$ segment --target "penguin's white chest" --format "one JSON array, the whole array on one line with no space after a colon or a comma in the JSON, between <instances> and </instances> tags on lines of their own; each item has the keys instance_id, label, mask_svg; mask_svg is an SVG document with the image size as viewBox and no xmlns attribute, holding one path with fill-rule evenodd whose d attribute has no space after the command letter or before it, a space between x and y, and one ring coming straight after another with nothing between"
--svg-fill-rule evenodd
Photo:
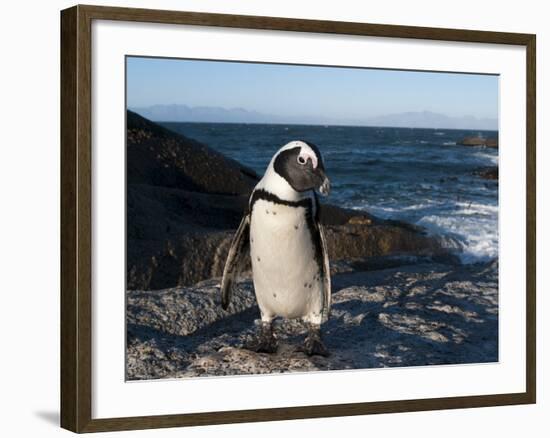
<instances>
[{"instance_id":1,"label":"penguin's white chest","mask_svg":"<svg viewBox=\"0 0 550 438\"><path fill-rule=\"evenodd\" d=\"M319 266L315 258L315 249L310 231L307 224L305 208L283 205L260 199L255 202L251 216L250 233L251 256L255 291L259 306L262 312L262 317L268 319L278 316L289 318L300 318L310 319L318 316L322 309L322 280Z\"/></svg>"}]
</instances>

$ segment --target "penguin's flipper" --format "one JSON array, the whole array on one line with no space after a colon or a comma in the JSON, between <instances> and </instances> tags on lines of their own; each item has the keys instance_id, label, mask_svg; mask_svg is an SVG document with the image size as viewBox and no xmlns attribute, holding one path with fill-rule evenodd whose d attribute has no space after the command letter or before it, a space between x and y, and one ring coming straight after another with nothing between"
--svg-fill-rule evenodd
<instances>
[{"instance_id":1,"label":"penguin's flipper","mask_svg":"<svg viewBox=\"0 0 550 438\"><path fill-rule=\"evenodd\" d=\"M246 214L243 218L233 238L225 265L221 285L221 300L223 310L228 308L232 292L233 283L237 280L239 275L246 265L249 258L250 244L249 240L250 226L250 215Z\"/></svg>"},{"instance_id":2,"label":"penguin's flipper","mask_svg":"<svg viewBox=\"0 0 550 438\"><path fill-rule=\"evenodd\" d=\"M322 275L323 281L323 311L326 312L327 318L330 314L331 302L331 286L330 267L326 239L324 231L324 227L318 222L318 232L321 245L322 255L322 267L323 271Z\"/></svg>"}]
</instances>

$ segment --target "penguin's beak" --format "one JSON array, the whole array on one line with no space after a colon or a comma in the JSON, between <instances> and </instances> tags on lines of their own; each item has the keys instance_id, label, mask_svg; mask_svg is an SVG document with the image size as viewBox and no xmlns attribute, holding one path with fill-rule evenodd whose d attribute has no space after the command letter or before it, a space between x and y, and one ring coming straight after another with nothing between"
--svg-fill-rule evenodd
<instances>
[{"instance_id":1,"label":"penguin's beak","mask_svg":"<svg viewBox=\"0 0 550 438\"><path fill-rule=\"evenodd\" d=\"M319 191L322 195L327 196L329 195L330 191L330 180L327 178L329 177L325 177L321 186L319 187Z\"/></svg>"},{"instance_id":2,"label":"penguin's beak","mask_svg":"<svg viewBox=\"0 0 550 438\"><path fill-rule=\"evenodd\" d=\"M317 187L318 191L324 196L328 196L330 192L330 181L322 169L318 168L317 168L315 172L319 182L319 184Z\"/></svg>"}]
</instances>

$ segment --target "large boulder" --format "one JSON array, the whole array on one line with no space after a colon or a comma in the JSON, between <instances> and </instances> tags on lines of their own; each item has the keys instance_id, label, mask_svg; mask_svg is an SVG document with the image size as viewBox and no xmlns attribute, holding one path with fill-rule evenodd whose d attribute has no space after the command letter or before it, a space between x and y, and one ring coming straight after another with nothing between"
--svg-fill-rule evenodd
<instances>
[{"instance_id":1,"label":"large boulder","mask_svg":"<svg viewBox=\"0 0 550 438\"><path fill-rule=\"evenodd\" d=\"M224 156L213 149L196 141L175 133L148 120L131 111L127 111L127 184L147 184L209 193L224 194L248 194L259 178L254 171Z\"/></svg>"},{"instance_id":2,"label":"large boulder","mask_svg":"<svg viewBox=\"0 0 550 438\"><path fill-rule=\"evenodd\" d=\"M249 195L258 179L254 171L200 143L168 130L129 111L127 121L127 289L149 290L191 285L203 280L221 275L232 237L246 208ZM409 255L446 257L449 253L439 243L437 238L426 235L422 229L403 222L382 220L365 212L342 209L325 203L320 210L321 222L326 225L329 253L332 261L375 258L375 266L384 266L379 259L387 256L395 263L395 256Z\"/></svg>"}]
</instances>

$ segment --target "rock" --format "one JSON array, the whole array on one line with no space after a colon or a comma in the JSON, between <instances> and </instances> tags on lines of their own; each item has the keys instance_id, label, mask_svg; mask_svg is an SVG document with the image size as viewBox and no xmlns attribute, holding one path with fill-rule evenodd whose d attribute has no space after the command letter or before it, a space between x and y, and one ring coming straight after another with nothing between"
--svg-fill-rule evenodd
<instances>
[{"instance_id":1,"label":"rock","mask_svg":"<svg viewBox=\"0 0 550 438\"><path fill-rule=\"evenodd\" d=\"M485 139L482 137L465 137L456 144L467 146L484 146L485 144Z\"/></svg>"},{"instance_id":2,"label":"rock","mask_svg":"<svg viewBox=\"0 0 550 438\"><path fill-rule=\"evenodd\" d=\"M155 124L128 111L127 188L127 288L132 289L162 289L175 286L188 286L200 281L221 275L231 240L247 206L250 193L258 179L253 171L203 145ZM436 238L427 235L422 228L400 221L382 220L366 212L340 208L329 204L322 204L320 211L321 222L326 225L328 245L331 261L335 262L348 259L407 255L440 257L448 253Z\"/></svg>"},{"instance_id":3,"label":"rock","mask_svg":"<svg viewBox=\"0 0 550 438\"><path fill-rule=\"evenodd\" d=\"M362 216L352 216L348 221L349 224L354 225L372 225L373 220L370 218Z\"/></svg>"},{"instance_id":4,"label":"rock","mask_svg":"<svg viewBox=\"0 0 550 438\"><path fill-rule=\"evenodd\" d=\"M380 223L369 226L352 224L341 226L330 226L325 229L330 260L340 260L353 258L376 257L391 255L410 255L425 256L436 255L449 252L442 248L438 240L422 233L393 223Z\"/></svg>"},{"instance_id":5,"label":"rock","mask_svg":"<svg viewBox=\"0 0 550 438\"><path fill-rule=\"evenodd\" d=\"M215 195L163 187L133 184L127 187L127 280L128 288L159 289L177 285L190 285L218 274L222 271L232 235L232 230L237 227L247 202L247 197L232 195Z\"/></svg>"},{"instance_id":6,"label":"rock","mask_svg":"<svg viewBox=\"0 0 550 438\"><path fill-rule=\"evenodd\" d=\"M215 194L248 194L259 179L254 171L224 156L218 152L196 141L175 133L148 120L131 111L127 111L127 184L147 184Z\"/></svg>"},{"instance_id":7,"label":"rock","mask_svg":"<svg viewBox=\"0 0 550 438\"><path fill-rule=\"evenodd\" d=\"M127 283L129 288L159 289L182 284L188 285L212 276L212 272L217 273L225 260L225 252L232 231L238 224L248 200L248 196L258 179L253 170L247 168L200 143L170 131L128 110L127 118ZM216 256L221 249L223 254Z\"/></svg>"},{"instance_id":8,"label":"rock","mask_svg":"<svg viewBox=\"0 0 550 438\"><path fill-rule=\"evenodd\" d=\"M322 326L325 342L331 354L328 358L317 356L309 357L298 351L305 337L305 328L297 321L279 320L275 327L280 349L274 354L255 353L242 348L255 333L255 322L259 316L250 279L241 282L228 311L222 311L219 302L219 279L210 280L189 288L174 288L157 291L127 291L127 371L129 380L244 374L279 373L283 372L492 362L498 361L498 264L494 263L450 266L432 263L418 264L367 272L344 272L333 277L333 304L331 318Z\"/></svg>"},{"instance_id":9,"label":"rock","mask_svg":"<svg viewBox=\"0 0 550 438\"><path fill-rule=\"evenodd\" d=\"M481 146L493 148L498 148L498 138L486 138L479 136L469 136L471 137L466 137L461 140L456 143L464 146Z\"/></svg>"},{"instance_id":10,"label":"rock","mask_svg":"<svg viewBox=\"0 0 550 438\"><path fill-rule=\"evenodd\" d=\"M487 167L482 167L478 168L473 171L473 174L480 177L484 179L493 180L498 180L499 170L498 171L498 166L491 166Z\"/></svg>"},{"instance_id":11,"label":"rock","mask_svg":"<svg viewBox=\"0 0 550 438\"><path fill-rule=\"evenodd\" d=\"M128 246L133 248L128 251L128 263L127 282L129 288L152 289L161 289L176 285L183 286L214 277L221 276L234 231L227 231L187 232L180 235L171 235L165 240L128 240ZM403 260L440 260L450 263L456 263L458 259L439 243L439 239L395 225L383 224L371 226L354 225L327 226L326 232L329 255L332 264L341 261L361 259L363 264L375 269L403 264Z\"/></svg>"}]
</instances>

